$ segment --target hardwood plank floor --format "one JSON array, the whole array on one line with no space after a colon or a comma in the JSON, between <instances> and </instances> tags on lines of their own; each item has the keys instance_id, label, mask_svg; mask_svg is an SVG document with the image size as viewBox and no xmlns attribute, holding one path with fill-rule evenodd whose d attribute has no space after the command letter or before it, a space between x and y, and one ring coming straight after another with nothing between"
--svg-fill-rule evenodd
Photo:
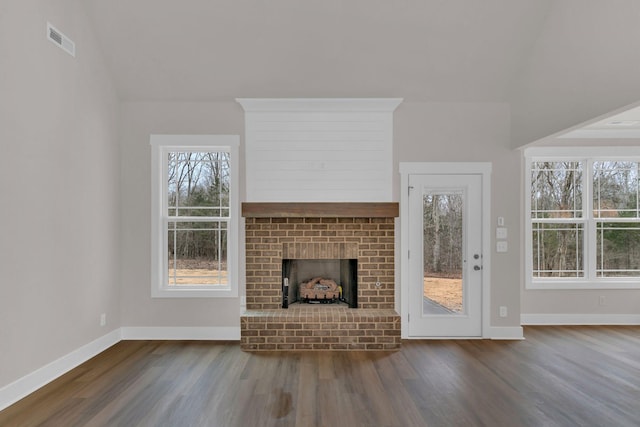
<instances>
[{"instance_id":1,"label":"hardwood plank floor","mask_svg":"<svg viewBox=\"0 0 640 427\"><path fill-rule=\"evenodd\" d=\"M123 341L0 413L1 426L325 426L640 426L640 327L613 327L525 327L525 341L462 340L458 341L403 341L402 350L395 352L241 352L238 343L163 341Z\"/></svg>"}]
</instances>

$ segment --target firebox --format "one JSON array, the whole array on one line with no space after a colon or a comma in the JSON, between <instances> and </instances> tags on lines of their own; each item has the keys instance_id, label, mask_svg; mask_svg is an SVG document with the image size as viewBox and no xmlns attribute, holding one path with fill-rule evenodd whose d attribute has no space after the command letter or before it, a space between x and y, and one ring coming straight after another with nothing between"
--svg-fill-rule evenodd
<instances>
[{"instance_id":1,"label":"firebox","mask_svg":"<svg viewBox=\"0 0 640 427\"><path fill-rule=\"evenodd\" d=\"M350 308L357 308L357 259L282 259L282 307L287 309L290 304L300 303L321 304L346 304Z\"/></svg>"}]
</instances>

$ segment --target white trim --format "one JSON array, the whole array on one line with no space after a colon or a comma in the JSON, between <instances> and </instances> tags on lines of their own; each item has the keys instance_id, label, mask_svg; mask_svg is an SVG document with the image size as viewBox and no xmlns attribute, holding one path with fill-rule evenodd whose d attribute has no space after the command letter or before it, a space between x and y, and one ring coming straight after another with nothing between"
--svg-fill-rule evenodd
<instances>
[{"instance_id":1,"label":"white trim","mask_svg":"<svg viewBox=\"0 0 640 427\"><path fill-rule=\"evenodd\" d=\"M495 340L521 340L525 339L522 326L506 327L494 327L490 327L488 338Z\"/></svg>"},{"instance_id":2,"label":"white trim","mask_svg":"<svg viewBox=\"0 0 640 427\"><path fill-rule=\"evenodd\" d=\"M408 191L410 174L482 174L482 232L483 262L482 279L483 283L482 298L482 338L491 338L490 314L491 310L491 221L491 180L492 164L488 162L399 162L399 170L401 175L400 210L401 235L400 240L400 254L398 258L400 265L400 292L401 338L409 339L408 333L409 327L408 323L409 305L409 269L407 256L409 249L409 232L408 228L409 220L409 202Z\"/></svg>"},{"instance_id":3,"label":"white trim","mask_svg":"<svg viewBox=\"0 0 640 427\"><path fill-rule=\"evenodd\" d=\"M578 129L558 136L559 139L640 139L640 130L636 129Z\"/></svg>"},{"instance_id":4,"label":"white trim","mask_svg":"<svg viewBox=\"0 0 640 427\"><path fill-rule=\"evenodd\" d=\"M118 343L121 339L121 334L120 329L116 329L97 339L40 368L5 386L0 389L0 411L49 383L110 347Z\"/></svg>"},{"instance_id":5,"label":"white trim","mask_svg":"<svg viewBox=\"0 0 640 427\"><path fill-rule=\"evenodd\" d=\"M640 282L638 278L615 278L587 280L582 281L570 279L563 280L559 279L555 280L551 279L541 279L533 280L530 278L525 289L536 290L586 290L590 289L603 290L640 289Z\"/></svg>"},{"instance_id":6,"label":"white trim","mask_svg":"<svg viewBox=\"0 0 640 427\"><path fill-rule=\"evenodd\" d=\"M393 112L403 100L403 98L236 98L236 100L243 108L245 112L315 112L319 111L344 112Z\"/></svg>"},{"instance_id":7,"label":"white trim","mask_svg":"<svg viewBox=\"0 0 640 427\"><path fill-rule=\"evenodd\" d=\"M223 341L240 341L240 326L235 327L124 327L114 330L99 338L36 370L1 388L0 389L0 411L15 403L85 362L123 340L200 340Z\"/></svg>"},{"instance_id":8,"label":"white trim","mask_svg":"<svg viewBox=\"0 0 640 427\"><path fill-rule=\"evenodd\" d=\"M124 327L122 329L122 340L203 340L240 341L240 326L235 327Z\"/></svg>"},{"instance_id":9,"label":"white trim","mask_svg":"<svg viewBox=\"0 0 640 427\"><path fill-rule=\"evenodd\" d=\"M400 190L400 254L396 258L396 267L400 264L400 280L395 282L400 285L396 287L396 299L398 296L398 287L400 290L400 310L397 310L401 318L401 339L409 339L409 284L408 280L409 276L409 262L407 258L409 249L409 186L409 173L415 171L408 166L416 166L412 163L399 162L399 170L401 175Z\"/></svg>"},{"instance_id":10,"label":"white trim","mask_svg":"<svg viewBox=\"0 0 640 427\"><path fill-rule=\"evenodd\" d=\"M597 157L607 159L640 157L640 147L636 146L623 146L591 147L587 146L585 147L530 147L523 150L524 156L529 158L548 157L552 160L561 157L572 159L579 159L591 157Z\"/></svg>"},{"instance_id":11,"label":"white trim","mask_svg":"<svg viewBox=\"0 0 640 427\"><path fill-rule=\"evenodd\" d=\"M480 339L503 340L524 340L523 328L519 325L514 327L491 327L481 336L471 336L467 337L453 336L442 336L428 337L430 336L422 337L410 336L402 339L415 340L458 340L462 339L467 340Z\"/></svg>"},{"instance_id":12,"label":"white trim","mask_svg":"<svg viewBox=\"0 0 640 427\"><path fill-rule=\"evenodd\" d=\"M530 147L523 150L524 169L522 198L524 211L523 220L523 234L524 279L525 289L536 290L573 290L596 289L601 290L624 289L640 289L640 283L637 277L598 277L596 271L596 221L593 217L591 203L593 196L592 182L594 161L606 160L611 161L640 161L640 147L632 146L619 146L601 147ZM557 223L564 222L583 225L583 277L549 278L533 278L533 266L531 261L533 257L532 230L534 222L548 222L531 219L531 171L532 163L539 161L569 161L582 162L584 166L582 202L582 208L583 216L569 219L555 219L547 221ZM635 222L631 217L627 222Z\"/></svg>"},{"instance_id":13,"label":"white trim","mask_svg":"<svg viewBox=\"0 0 640 427\"><path fill-rule=\"evenodd\" d=\"M155 146L184 146L191 147L230 146L239 145L239 135L185 135L163 134L150 134L150 145Z\"/></svg>"},{"instance_id":14,"label":"white trim","mask_svg":"<svg viewBox=\"0 0 640 427\"><path fill-rule=\"evenodd\" d=\"M221 297L237 297L239 285L239 256L240 238L239 229L240 215L239 192L239 171L240 167L239 154L240 139L238 135L169 135L151 134L149 143L152 147L151 160L151 252L151 297L156 298L198 298ZM166 178L162 159L166 151L171 149L182 150L228 150L230 154L230 176L231 184L229 208L230 212L228 227L228 285L217 289L215 287L203 289L185 288L170 289L164 286L164 253L161 247L166 247L163 243L165 228L160 213L166 211L163 205L164 199L162 195Z\"/></svg>"},{"instance_id":15,"label":"white trim","mask_svg":"<svg viewBox=\"0 0 640 427\"><path fill-rule=\"evenodd\" d=\"M418 174L475 174L490 175L492 170L492 163L488 162L400 162L399 169L401 175Z\"/></svg>"},{"instance_id":16,"label":"white trim","mask_svg":"<svg viewBox=\"0 0 640 427\"><path fill-rule=\"evenodd\" d=\"M524 325L631 325L640 325L640 314L551 314L542 313L544 314L521 314L521 324Z\"/></svg>"},{"instance_id":17,"label":"white trim","mask_svg":"<svg viewBox=\"0 0 640 427\"><path fill-rule=\"evenodd\" d=\"M488 337L476 336L409 336L402 339L413 340L480 340L485 339Z\"/></svg>"}]
</instances>

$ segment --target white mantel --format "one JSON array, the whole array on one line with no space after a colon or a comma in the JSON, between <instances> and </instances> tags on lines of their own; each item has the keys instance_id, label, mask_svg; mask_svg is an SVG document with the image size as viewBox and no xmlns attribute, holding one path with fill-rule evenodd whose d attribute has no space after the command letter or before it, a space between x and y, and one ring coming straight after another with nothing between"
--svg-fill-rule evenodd
<instances>
[{"instance_id":1,"label":"white mantel","mask_svg":"<svg viewBox=\"0 0 640 427\"><path fill-rule=\"evenodd\" d=\"M236 99L245 110L246 176L247 202L392 202L393 140L393 112L403 99L397 98L356 98L252 99Z\"/></svg>"}]
</instances>

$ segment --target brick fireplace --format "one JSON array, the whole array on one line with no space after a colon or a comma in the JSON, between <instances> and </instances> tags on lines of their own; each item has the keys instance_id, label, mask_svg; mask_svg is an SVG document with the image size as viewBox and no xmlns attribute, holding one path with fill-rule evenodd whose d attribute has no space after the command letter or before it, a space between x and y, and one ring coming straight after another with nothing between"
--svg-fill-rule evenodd
<instances>
[{"instance_id":1,"label":"brick fireplace","mask_svg":"<svg viewBox=\"0 0 640 427\"><path fill-rule=\"evenodd\" d=\"M394 311L395 301L394 218L398 216L398 203L243 203L242 213L245 218L246 248L246 311L241 317L241 348L246 351L269 350L394 350L400 347L400 316ZM283 263L285 259L312 260L357 259L357 307L353 308L340 304L295 304L282 309Z\"/></svg>"}]
</instances>

